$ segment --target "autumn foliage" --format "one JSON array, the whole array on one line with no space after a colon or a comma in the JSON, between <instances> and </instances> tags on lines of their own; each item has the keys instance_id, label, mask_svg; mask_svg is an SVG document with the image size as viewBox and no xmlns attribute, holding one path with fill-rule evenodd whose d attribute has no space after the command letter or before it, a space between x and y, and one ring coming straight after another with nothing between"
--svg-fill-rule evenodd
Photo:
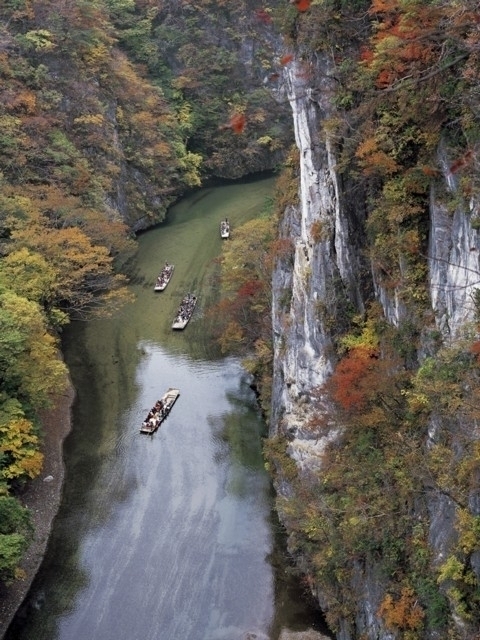
<instances>
[{"instance_id":1,"label":"autumn foliage","mask_svg":"<svg viewBox=\"0 0 480 640\"><path fill-rule=\"evenodd\" d=\"M231 117L227 126L230 127L235 134L240 134L244 131L246 124L247 120L245 114L241 113L234 113Z\"/></svg>"},{"instance_id":2,"label":"autumn foliage","mask_svg":"<svg viewBox=\"0 0 480 640\"><path fill-rule=\"evenodd\" d=\"M330 380L330 384L333 390L333 397L335 401L339 403L342 408L348 411L354 409L359 411L365 407L370 393L372 393L372 386L378 354L371 348L359 346L352 349L338 364Z\"/></svg>"},{"instance_id":3,"label":"autumn foliage","mask_svg":"<svg viewBox=\"0 0 480 640\"><path fill-rule=\"evenodd\" d=\"M224 249L221 262L222 297L215 307L210 311L210 315L215 318L215 332L222 351L226 352L231 351L245 353L254 347L256 341L269 326L270 310L270 293L269 280L271 269L272 222L266 217L246 223L235 231L235 235Z\"/></svg>"},{"instance_id":4,"label":"autumn foliage","mask_svg":"<svg viewBox=\"0 0 480 640\"><path fill-rule=\"evenodd\" d=\"M400 596L396 598L390 594L387 594L381 604L378 613L385 621L387 628L391 630L417 630L422 629L425 613L418 602L418 597L411 587L403 587Z\"/></svg>"},{"instance_id":5,"label":"autumn foliage","mask_svg":"<svg viewBox=\"0 0 480 640\"><path fill-rule=\"evenodd\" d=\"M284 66L285 65L286 65L293 60L294 57L293 54L284 54L280 59L280 64Z\"/></svg>"},{"instance_id":6,"label":"autumn foliage","mask_svg":"<svg viewBox=\"0 0 480 640\"><path fill-rule=\"evenodd\" d=\"M263 23L265 24L269 24L272 22L272 18L270 14L264 9L258 9L255 14L258 20Z\"/></svg>"},{"instance_id":7,"label":"autumn foliage","mask_svg":"<svg viewBox=\"0 0 480 640\"><path fill-rule=\"evenodd\" d=\"M293 4L298 11L300 12L304 12L308 10L310 8L311 4L311 0L290 0L291 4Z\"/></svg>"}]
</instances>

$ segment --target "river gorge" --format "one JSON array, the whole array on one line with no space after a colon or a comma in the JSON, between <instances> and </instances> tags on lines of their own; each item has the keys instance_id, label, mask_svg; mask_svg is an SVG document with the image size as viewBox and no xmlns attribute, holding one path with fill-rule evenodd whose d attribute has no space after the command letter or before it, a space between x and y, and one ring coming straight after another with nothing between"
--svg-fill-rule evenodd
<instances>
[{"instance_id":1,"label":"river gorge","mask_svg":"<svg viewBox=\"0 0 480 640\"><path fill-rule=\"evenodd\" d=\"M278 638L282 630L322 629L320 615L304 601L305 594L290 571L281 528L274 513L272 485L264 466L260 441L267 433L249 378L237 358L221 357L206 335L203 313L216 294L216 259L222 250L218 222L227 216L233 228L265 211L273 192L274 178L269 178L202 189L172 207L165 223L139 236L137 254L129 267L135 300L112 319L73 324L64 336L63 349L77 394L73 410L73 428L64 446L66 473L62 501L43 563L24 604L10 628L5 640L239 640L247 638ZM139 428L149 409L169 386L177 387L181 394L167 420L153 436L140 435ZM192 320L184 332L172 332L171 323L181 298L189 290L200 298ZM165 260L175 264L174 276L164 292L154 294L153 283Z\"/></svg>"}]
</instances>

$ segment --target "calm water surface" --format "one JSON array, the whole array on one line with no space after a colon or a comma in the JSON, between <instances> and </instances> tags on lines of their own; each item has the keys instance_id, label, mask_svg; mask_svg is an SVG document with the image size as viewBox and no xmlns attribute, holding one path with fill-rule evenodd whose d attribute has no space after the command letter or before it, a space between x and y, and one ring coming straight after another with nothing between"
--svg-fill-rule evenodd
<instances>
[{"instance_id":1,"label":"calm water surface","mask_svg":"<svg viewBox=\"0 0 480 640\"><path fill-rule=\"evenodd\" d=\"M201 190L172 208L165 223L139 237L139 250L132 267L132 287L137 299L113 319L72 326L65 337L64 351L78 395L74 408L74 427L65 444L66 477L63 498L45 560L22 611L7 634L7 640L243 640L251 633L274 640L283 626L299 630L319 624L289 577L272 507L272 493L261 455L261 437L266 433L248 378L236 358L220 358L206 336L203 312L217 294L216 258L221 251L219 220L227 215L233 227L259 214L272 193L273 179ZM169 417L153 437L139 434L139 427L148 410L170 385L182 392ZM173 332L170 327L178 304L186 291L194 291L200 298L194 317L184 332ZM153 293L153 281L166 260L175 264L174 276L164 293Z\"/></svg>"}]
</instances>

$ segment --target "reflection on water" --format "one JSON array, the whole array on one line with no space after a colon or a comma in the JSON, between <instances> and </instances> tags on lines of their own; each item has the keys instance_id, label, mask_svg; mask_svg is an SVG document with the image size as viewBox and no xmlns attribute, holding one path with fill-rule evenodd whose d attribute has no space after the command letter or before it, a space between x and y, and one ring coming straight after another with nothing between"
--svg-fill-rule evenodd
<instances>
[{"instance_id":1,"label":"reflection on water","mask_svg":"<svg viewBox=\"0 0 480 640\"><path fill-rule=\"evenodd\" d=\"M300 610L303 625L313 622L311 611L291 591L279 550L272 511L271 487L261 456L261 439L265 431L248 378L237 359L218 357L202 324L202 308L215 294L215 258L221 249L217 222L226 215L233 226L255 215L272 189L272 179L208 190L189 198L173 209L166 224L141 236L133 270L136 301L113 319L72 326L65 335L64 351L78 395L73 410L74 429L65 443L66 479L63 498L44 563L29 595L26 622L19 615L6 639L14 640L236 640L254 632L259 637L277 638L281 623L292 627ZM167 419L153 436L139 434L140 425L149 409L169 386L180 388L181 394ZM170 325L179 301L188 289L200 295L200 304L185 332L171 332ZM154 279L165 260L175 263L175 274L164 293L153 293Z\"/></svg>"}]
</instances>

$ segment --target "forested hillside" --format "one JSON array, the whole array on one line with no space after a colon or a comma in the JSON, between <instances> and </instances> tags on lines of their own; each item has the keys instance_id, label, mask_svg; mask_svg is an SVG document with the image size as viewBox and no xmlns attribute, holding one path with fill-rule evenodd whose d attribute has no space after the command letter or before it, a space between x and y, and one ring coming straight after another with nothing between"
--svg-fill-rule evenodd
<instances>
[{"instance_id":1,"label":"forested hillside","mask_svg":"<svg viewBox=\"0 0 480 640\"><path fill-rule=\"evenodd\" d=\"M279 58L283 49L278 30L273 29L273 6L282 4L276 0L265 10L252 0L227 1L203 0L196 2L119 2L108 0L121 45L133 60L145 67L155 86L159 86L174 109L188 149L201 163L198 168L201 176L233 178L274 167L283 160L285 147L293 139L287 100L275 91L281 65Z\"/></svg>"},{"instance_id":2,"label":"forested hillside","mask_svg":"<svg viewBox=\"0 0 480 640\"><path fill-rule=\"evenodd\" d=\"M27 481L40 473L42 467L40 410L51 405L66 383L66 369L56 353L62 328L71 318L86 320L94 314L108 314L131 300L122 266L135 249L134 232L163 220L167 207L187 190L201 185L203 180L218 177L235 177L275 167L282 159L291 132L286 101L275 99L263 85L264 77L274 66L276 39L247 3L224 3L220 9L210 2L162 2L147 0L5 0L0 8L0 581L10 582L31 534L27 513L16 499Z\"/></svg>"},{"instance_id":3,"label":"forested hillside","mask_svg":"<svg viewBox=\"0 0 480 640\"><path fill-rule=\"evenodd\" d=\"M277 506L305 584L315 594L339 640L477 639L480 622L480 453L478 428L480 387L480 193L479 170L480 110L480 12L477 0L283 0L264 2L221 0L5 0L0 7L0 301L0 580L11 580L29 535L28 515L15 498L21 484L41 471L39 409L49 403L66 374L55 354L60 328L70 319L108 312L130 300L120 266L134 246L131 233L162 220L171 201L210 178L232 178L282 165L274 216L262 215L238 233L222 257L224 297L214 311L216 338L224 352L248 353L247 367L257 376L262 405L272 422L265 452L278 492Z\"/></svg>"}]
</instances>

